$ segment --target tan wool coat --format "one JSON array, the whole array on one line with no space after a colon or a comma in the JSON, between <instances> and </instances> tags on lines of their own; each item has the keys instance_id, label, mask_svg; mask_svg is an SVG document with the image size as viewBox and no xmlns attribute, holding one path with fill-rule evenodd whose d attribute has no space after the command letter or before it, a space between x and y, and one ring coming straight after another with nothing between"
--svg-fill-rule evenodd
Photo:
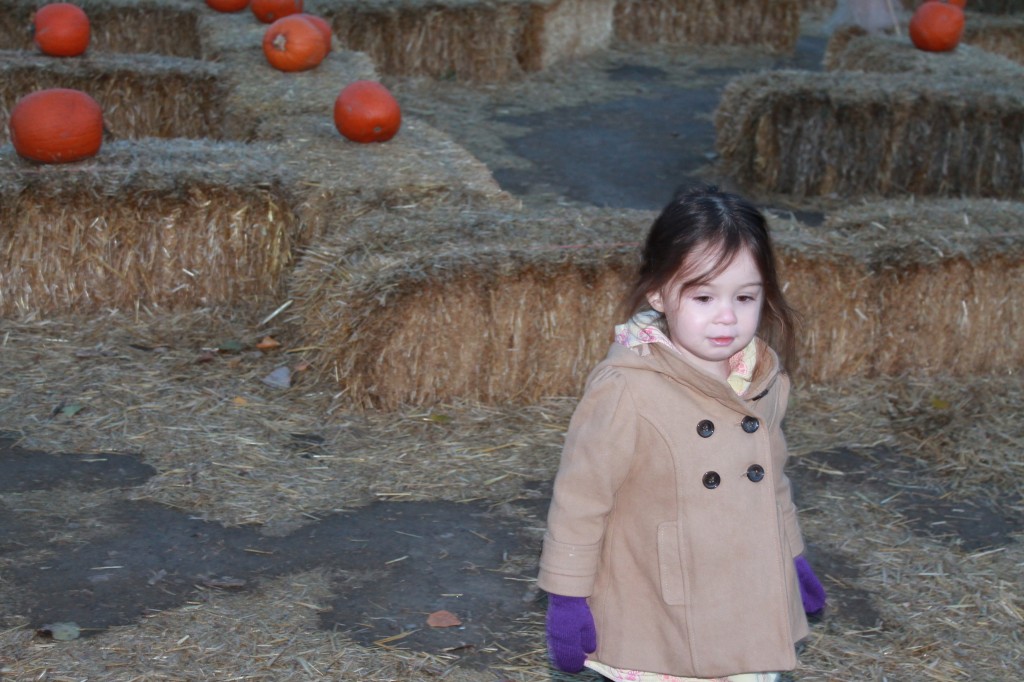
<instances>
[{"instance_id":1,"label":"tan wool coat","mask_svg":"<svg viewBox=\"0 0 1024 682\"><path fill-rule=\"evenodd\" d=\"M617 343L592 373L571 421L554 489L540 564L539 586L551 594L587 597L596 623L598 648L591 658L618 668L702 678L793 669L796 665L795 644L808 633L793 561L804 549L788 479L782 472L788 453L780 425L788 403L789 381L773 351L762 346L758 363L766 363L743 396L664 346L649 343L646 356Z\"/></svg>"}]
</instances>

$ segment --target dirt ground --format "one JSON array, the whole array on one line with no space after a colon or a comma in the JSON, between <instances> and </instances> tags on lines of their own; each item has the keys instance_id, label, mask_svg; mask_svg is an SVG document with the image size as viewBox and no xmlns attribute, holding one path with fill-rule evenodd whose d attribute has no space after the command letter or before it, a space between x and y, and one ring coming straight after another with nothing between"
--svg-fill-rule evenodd
<instances>
[{"instance_id":1,"label":"dirt ground","mask_svg":"<svg viewBox=\"0 0 1024 682\"><path fill-rule=\"evenodd\" d=\"M183 333L176 320L151 321L112 314L103 324L45 320L3 321L0 331L0 674L2 680L332 679L351 680L593 680L553 673L544 662L543 597L532 583L560 440L573 406L569 397L534 408L452 405L391 415L350 415L320 386L303 386L278 394L258 382L279 360L251 350L196 362L214 340L277 333L287 343L288 329L259 329L229 318L215 328ZM1016 680L1024 676L1024 618L1020 426L991 419L993 399L1021 397L1019 378L966 380L897 378L829 387L798 386L790 419L791 469L812 562L830 594L830 609L816 621L791 680ZM413 114L446 131L489 166L502 187L537 207L562 203L657 209L681 183L729 180L715 177L712 113L723 84L745 68L816 68L826 38L811 30L792 57L778 58L733 51L616 50L499 88L393 78L392 87ZM825 207L775 202L768 207L819 222ZM443 609L457 615L460 626L430 627L426 616ZM54 625L76 622L82 636L63 641Z\"/></svg>"}]
</instances>

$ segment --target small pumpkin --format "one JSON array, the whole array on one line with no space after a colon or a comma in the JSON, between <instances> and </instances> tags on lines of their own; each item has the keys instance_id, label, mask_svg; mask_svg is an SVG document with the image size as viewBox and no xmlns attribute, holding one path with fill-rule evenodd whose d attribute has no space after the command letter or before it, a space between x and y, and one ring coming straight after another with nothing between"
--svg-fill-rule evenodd
<instances>
[{"instance_id":1,"label":"small pumpkin","mask_svg":"<svg viewBox=\"0 0 1024 682\"><path fill-rule=\"evenodd\" d=\"M53 88L34 92L21 98L11 110L9 122L10 137L15 150L21 157L44 163L63 163L77 161L95 155L101 147L103 131L103 115L99 104L86 93L75 89Z\"/></svg>"},{"instance_id":2,"label":"small pumpkin","mask_svg":"<svg viewBox=\"0 0 1024 682\"><path fill-rule=\"evenodd\" d=\"M79 7L70 3L51 3L39 8L34 14L32 24L32 35L34 43L46 55L62 57L79 56L85 52L89 44L91 36L90 22L85 12Z\"/></svg>"},{"instance_id":3,"label":"small pumpkin","mask_svg":"<svg viewBox=\"0 0 1024 682\"><path fill-rule=\"evenodd\" d=\"M322 62L328 51L327 43L320 29L300 13L284 17L273 22L264 33L262 47L268 63L276 69L287 72L303 71L314 68Z\"/></svg>"},{"instance_id":4,"label":"small pumpkin","mask_svg":"<svg viewBox=\"0 0 1024 682\"><path fill-rule=\"evenodd\" d=\"M331 26L327 20L319 16L307 13L300 13L299 16L301 16L315 25L320 31L324 37L327 47L327 51L330 52L332 46L333 32Z\"/></svg>"},{"instance_id":5,"label":"small pumpkin","mask_svg":"<svg viewBox=\"0 0 1024 682\"><path fill-rule=\"evenodd\" d=\"M250 0L250 8L257 19L263 23L269 24L279 19L293 14L302 13L303 9L303 0Z\"/></svg>"},{"instance_id":6,"label":"small pumpkin","mask_svg":"<svg viewBox=\"0 0 1024 682\"><path fill-rule=\"evenodd\" d=\"M927 0L916 9L909 23L909 35L912 43L920 50L932 52L943 52L955 49L959 43L966 22L963 9L954 4L940 0Z\"/></svg>"},{"instance_id":7,"label":"small pumpkin","mask_svg":"<svg viewBox=\"0 0 1024 682\"><path fill-rule=\"evenodd\" d=\"M206 4L212 9L219 12L229 13L236 12L243 10L249 6L249 0L206 0Z\"/></svg>"},{"instance_id":8,"label":"small pumpkin","mask_svg":"<svg viewBox=\"0 0 1024 682\"><path fill-rule=\"evenodd\" d=\"M398 131L401 123L401 111L398 103L386 87L375 81L362 80L351 83L341 91L335 101L333 115L336 128L347 139L361 143L384 142L393 138Z\"/></svg>"}]
</instances>

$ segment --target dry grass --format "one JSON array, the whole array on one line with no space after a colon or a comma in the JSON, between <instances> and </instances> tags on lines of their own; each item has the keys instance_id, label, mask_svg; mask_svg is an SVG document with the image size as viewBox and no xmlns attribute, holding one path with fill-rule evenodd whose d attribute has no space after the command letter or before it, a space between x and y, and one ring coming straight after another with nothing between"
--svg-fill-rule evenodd
<instances>
[{"instance_id":1,"label":"dry grass","mask_svg":"<svg viewBox=\"0 0 1024 682\"><path fill-rule=\"evenodd\" d=\"M574 399L554 399L528 408L467 403L385 413L352 414L341 400L307 383L303 372L292 389L274 392L259 381L274 366L298 363L302 355L284 327L254 327L222 315L194 315L5 323L0 328L0 373L19 380L0 389L0 422L21 432L23 446L53 451L139 452L160 474L130 496L162 502L209 520L262 526L267 533L282 533L341 507L353 507L373 500L487 499L497 504L528 494L531 481L551 479ZM821 571L834 597L826 623L815 626L794 679L804 682L844 679L956 680L1013 678L1024 670L1019 639L1024 607L1018 576L1024 557L1020 541L989 551L969 552L911 532L903 515L875 488L842 487L840 473L823 470L830 487L804 490L803 527L816 556L829 556L841 572ZM254 591L236 596L203 589L188 604L70 644L40 640L10 619L0 637L0 669L12 679L222 679L539 680L552 679L542 656L542 615L527 608L518 627L537 643L530 651L507 652L507 662L485 671L461 670L446 654L406 651L400 644L366 648L317 627L317 611L331 597L330 573L312 572L261 583ZM1017 414L1024 388L1018 374L984 378L905 376L796 387L786 430L794 454L814 467L814 453L839 446L870 456L882 445L927 463L954 499L997 499L1021 512L1020 448L1024 439ZM203 350L236 338L251 342L269 332L286 343L276 353L222 353L203 361ZM851 595L865 594L883 619L873 627L860 626ZM71 417L53 409L61 403L85 406Z\"/></svg>"},{"instance_id":2,"label":"dry grass","mask_svg":"<svg viewBox=\"0 0 1024 682\"><path fill-rule=\"evenodd\" d=\"M367 56L340 50L321 71L290 79L259 67L255 24L205 12L198 18L202 53L223 65L227 138L265 141L240 154L233 144L141 142L111 144L109 161L40 169L5 156L3 211L29 186L30 203L58 216L60 190L70 175L94 197L114 197L118 220L159 215L142 200L153 190L159 205L187 175L148 161L151 148L190 153L211 195L174 204L190 224L188 254L198 250L203 220L222 225L228 207L243 208L232 187L265 210L271 198L287 205L302 236L278 250L223 260L225 287L245 283L248 264L292 258L302 242L311 244L288 294L231 296L223 308L198 297L185 309L101 305L89 312L40 314L40 305L23 305L0 324L0 425L27 447L53 452L136 452L159 473L138 489L68 496L61 504L97 504L116 496L161 503L204 519L281 534L326 514L378 500L485 500L496 505L538 495L533 482L552 479L575 391L545 391L537 380L556 370L580 381L596 356L574 348L575 365L542 365L556 355L537 347L515 367L533 402L482 404L468 388L451 401L413 377L404 378L426 405L413 406L396 397L391 412L368 410L335 380L325 355L363 341L343 335L310 345L295 311L316 312L321 337L358 319L358 334L393 331L387 317L398 303L419 305L420 321L395 337L391 364L406 366L402 351L423 343L431 307L447 301L452 319L471 312L465 327L500 351L535 342L526 319L506 309L522 300L557 302L541 332L569 326L573 337L603 335L616 264L634 258L636 236L650 216L567 210L538 219L517 209L481 165L448 137L412 117L388 146L347 146L323 117L343 79L376 75ZM1008 513L1021 514L1021 361L1012 343L1021 318L1008 283L1018 280L1020 205L995 201L850 206L818 232L783 220L775 223L801 305L822 332L810 337L805 367L844 378L823 385L798 381L786 431L795 454L813 467L815 453L841 446L868 457L882 444L928 465L954 498L1000 500ZM1021 537L993 551L974 552L913 533L891 499L872 488L829 486L827 493L809 490L803 525L812 547L844 570L823 574L835 600L828 621L815 627L794 680L1015 680L1022 676ZM543 652L542 614L527 607L516 625L533 643L489 670L462 670L446 653L405 651L398 642L368 648L319 628L317 614L332 595L329 570L270 579L244 595L201 590L185 605L73 643L37 639L23 617L4 615L0 628L0 676L16 680L146 680L309 679L514 681L569 680L549 671ZM905 354L877 352L902 317L914 319L916 337L935 341ZM859 625L849 596L865 594L882 618L874 627ZM272 389L262 379L281 366L293 370L291 388ZM38 263L23 239L0 243L19 254L10 264ZM364 308L342 317L350 293L361 294ZM863 313L888 322L870 328L853 324ZM254 348L268 334L283 344L274 351ZM580 326L581 302L589 306L592 327ZM500 329L479 316L508 314ZM0 509L17 510L13 495L2 494ZM478 358L452 366L471 374ZM982 315L963 318L960 300ZM353 276L368 286L345 290ZM487 391L507 390L493 377ZM420 367L439 366L423 355ZM138 241L136 252L156 253Z\"/></svg>"}]
</instances>

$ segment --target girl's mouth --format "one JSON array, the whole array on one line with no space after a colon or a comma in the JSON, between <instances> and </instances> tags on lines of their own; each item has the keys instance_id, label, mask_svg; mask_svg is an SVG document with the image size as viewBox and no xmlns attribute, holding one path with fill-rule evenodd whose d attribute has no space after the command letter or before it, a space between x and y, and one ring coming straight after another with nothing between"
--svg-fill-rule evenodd
<instances>
[{"instance_id":1,"label":"girl's mouth","mask_svg":"<svg viewBox=\"0 0 1024 682\"><path fill-rule=\"evenodd\" d=\"M710 339L711 343L717 346L728 346L734 341L735 337L715 337Z\"/></svg>"}]
</instances>

